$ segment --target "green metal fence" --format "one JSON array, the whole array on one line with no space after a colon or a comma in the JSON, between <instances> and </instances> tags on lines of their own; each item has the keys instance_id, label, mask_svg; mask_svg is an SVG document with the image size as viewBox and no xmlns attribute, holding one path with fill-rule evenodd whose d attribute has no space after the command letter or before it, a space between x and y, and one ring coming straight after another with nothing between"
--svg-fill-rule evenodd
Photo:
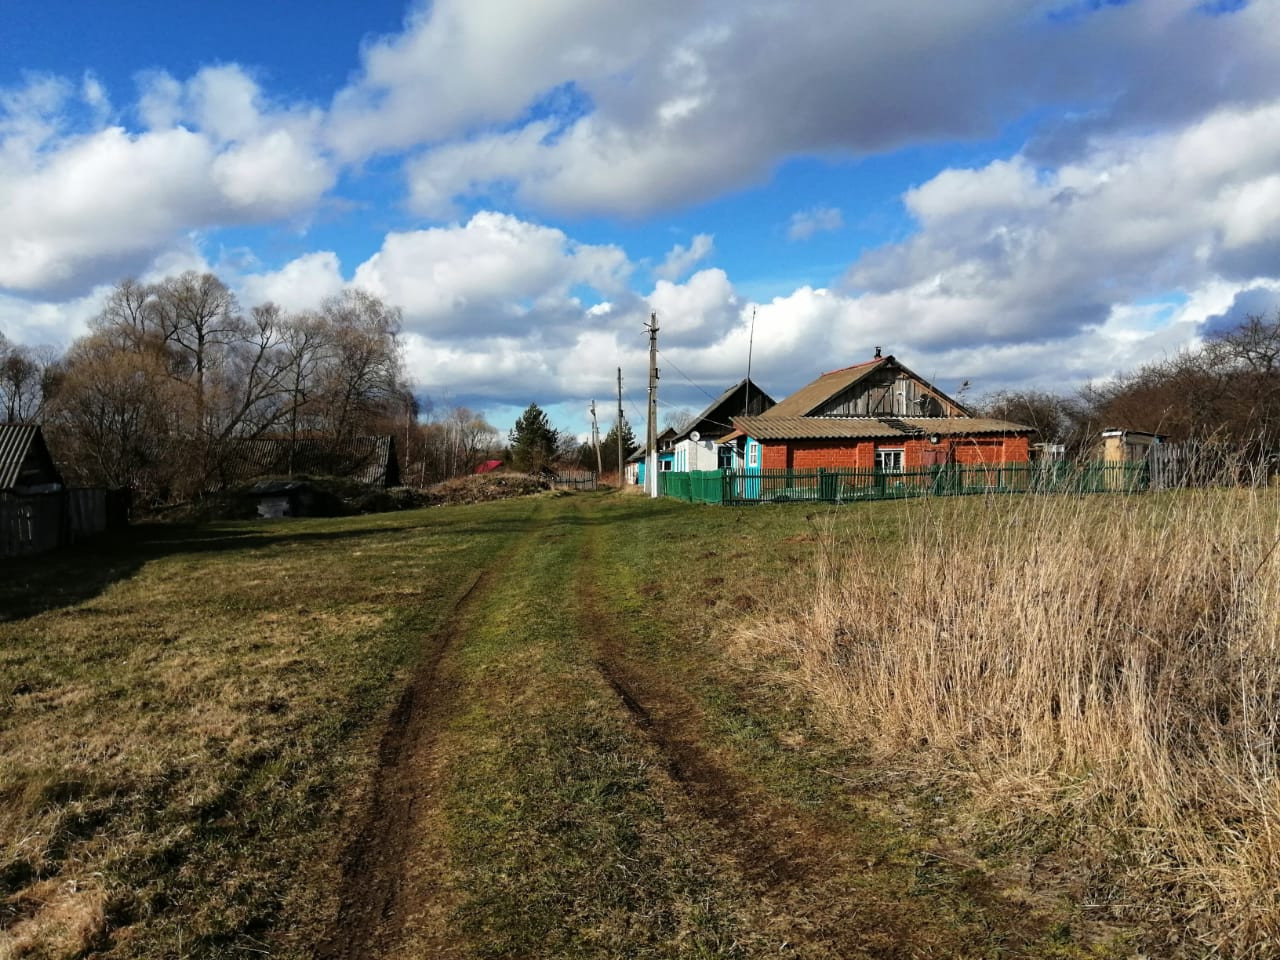
<instances>
[{"instance_id":1,"label":"green metal fence","mask_svg":"<svg viewBox=\"0 0 1280 960\"><path fill-rule=\"evenodd\" d=\"M807 470L726 470L659 473L659 488L661 495L694 502L729 504L798 501L831 502L837 503L937 495L960 495L998 493L1072 493L1135 492L1149 489L1149 476L1147 463L1070 464L1066 463L944 465L891 473L870 469L842 468Z\"/></svg>"}]
</instances>

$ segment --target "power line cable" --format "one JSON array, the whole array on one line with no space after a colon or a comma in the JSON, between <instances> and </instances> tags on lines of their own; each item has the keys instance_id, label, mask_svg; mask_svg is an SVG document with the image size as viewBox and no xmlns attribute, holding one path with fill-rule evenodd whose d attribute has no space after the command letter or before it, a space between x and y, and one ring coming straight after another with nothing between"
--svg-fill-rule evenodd
<instances>
[{"instance_id":1,"label":"power line cable","mask_svg":"<svg viewBox=\"0 0 1280 960\"><path fill-rule=\"evenodd\" d=\"M658 353L664 360L667 363L691 385L697 389L710 399L715 400L719 398L712 394L700 385L694 381L677 365L668 359L663 351L659 350Z\"/></svg>"}]
</instances>

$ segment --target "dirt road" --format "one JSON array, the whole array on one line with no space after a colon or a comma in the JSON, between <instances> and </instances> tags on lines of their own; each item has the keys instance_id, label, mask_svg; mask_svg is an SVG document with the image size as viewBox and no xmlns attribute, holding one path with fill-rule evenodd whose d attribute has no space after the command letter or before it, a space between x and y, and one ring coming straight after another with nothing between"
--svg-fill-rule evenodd
<instances>
[{"instance_id":1,"label":"dirt road","mask_svg":"<svg viewBox=\"0 0 1280 960\"><path fill-rule=\"evenodd\" d=\"M597 496L540 500L524 530L472 580L442 627L423 642L420 666L387 724L369 807L348 848L340 917L322 954L334 959L419 957L688 957L780 955L802 957L1052 956L1049 919L999 891L994 880L938 852L927 836L904 824L886 797L851 785L850 756L824 739L799 706L751 677L722 652L715 619L692 614L699 592L685 570L654 578L625 558L641 519Z\"/></svg>"}]
</instances>

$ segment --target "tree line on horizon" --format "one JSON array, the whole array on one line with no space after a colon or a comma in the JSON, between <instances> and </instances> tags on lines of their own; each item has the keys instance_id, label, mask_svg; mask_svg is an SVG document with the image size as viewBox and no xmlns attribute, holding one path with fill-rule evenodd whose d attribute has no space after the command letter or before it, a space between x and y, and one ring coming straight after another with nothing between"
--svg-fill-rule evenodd
<instances>
[{"instance_id":1,"label":"tree line on horizon","mask_svg":"<svg viewBox=\"0 0 1280 960\"><path fill-rule=\"evenodd\" d=\"M111 289L88 331L62 353L14 344L0 336L0 408L7 423L40 422L70 484L131 488L142 504L155 505L196 499L223 485L244 441L269 438L344 448L359 436L395 436L405 478L421 485L469 471L498 447L498 433L481 414L459 406L423 410L405 370L400 339L401 313L370 293L349 290L328 299L316 310L288 312L269 302L243 310L229 287L212 273L187 272L149 285L127 278Z\"/></svg>"},{"instance_id":2,"label":"tree line on horizon","mask_svg":"<svg viewBox=\"0 0 1280 960\"><path fill-rule=\"evenodd\" d=\"M1121 375L1104 384L1090 384L1075 392L1029 391L1003 391L992 394L979 404L982 414L1032 426L1041 441L1063 445L1067 459L1088 459L1102 430L1116 428L1164 435L1170 442L1194 444L1203 452L1217 453L1219 459L1255 463L1273 462L1280 453L1280 313L1278 309L1270 318L1254 314L1232 327L1208 332L1199 345Z\"/></svg>"},{"instance_id":3,"label":"tree line on horizon","mask_svg":"<svg viewBox=\"0 0 1280 960\"><path fill-rule=\"evenodd\" d=\"M149 285L127 278L112 288L87 332L62 353L11 343L0 334L0 413L6 422L41 422L71 483L132 488L144 503L160 504L199 497L217 487L240 441L265 437L345 445L358 436L390 434L396 438L405 481L420 486L470 472L484 459L501 458L512 468L532 472L557 464L595 470L595 450L569 431L557 430L537 403L531 403L504 439L482 414L460 406L423 407L405 370L400 339L402 313L369 293L349 290L327 300L316 310L288 312L269 302L243 310L228 285L211 273L186 272ZM1210 332L1198 346L1080 391L996 391L975 405L981 414L1031 425L1042 442L1062 444L1069 459L1087 459L1101 429L1116 427L1164 434L1171 440L1216 444L1248 459L1274 457L1280 443L1280 309L1270 318L1253 314L1232 328ZM616 431L623 430L623 459L639 446L625 418L602 438L600 453L604 474L618 473Z\"/></svg>"}]
</instances>

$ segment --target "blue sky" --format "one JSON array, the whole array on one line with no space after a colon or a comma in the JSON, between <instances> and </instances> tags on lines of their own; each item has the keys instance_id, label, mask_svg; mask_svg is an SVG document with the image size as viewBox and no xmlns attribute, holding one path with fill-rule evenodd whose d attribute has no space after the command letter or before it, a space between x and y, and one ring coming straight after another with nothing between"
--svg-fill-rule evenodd
<instances>
[{"instance_id":1,"label":"blue sky","mask_svg":"<svg viewBox=\"0 0 1280 960\"><path fill-rule=\"evenodd\" d=\"M0 328L10 340L64 346L81 333L115 280L211 269L233 285L245 307L269 298L299 311L348 285L364 286L404 310L406 364L425 400L482 409L503 429L529 401L546 406L559 426L581 433L591 397L610 410L615 367L621 366L638 415L645 372L644 317L657 309L663 328L663 409L698 408L745 372L748 326L756 315L754 374L779 397L825 370L867 358L878 344L949 388L969 379L974 394L1032 386L1068 390L1184 348L1207 328L1280 304L1280 5L1275 1L1132 0L1128 2L768 0L749 5L723 0L556 0L519 6L496 0L180 4L65 2L0 4Z\"/></svg>"}]
</instances>

